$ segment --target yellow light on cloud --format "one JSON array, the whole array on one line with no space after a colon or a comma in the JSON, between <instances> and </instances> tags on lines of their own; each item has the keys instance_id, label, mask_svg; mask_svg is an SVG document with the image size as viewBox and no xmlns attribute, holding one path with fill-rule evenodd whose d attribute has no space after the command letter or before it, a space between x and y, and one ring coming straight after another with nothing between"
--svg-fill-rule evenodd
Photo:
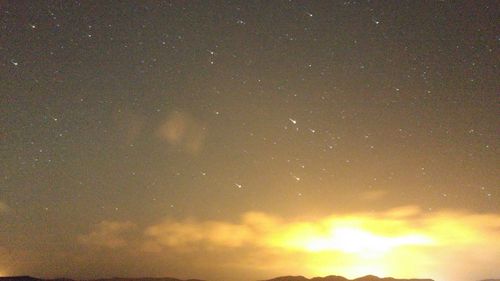
<instances>
[{"instance_id":1,"label":"yellow light on cloud","mask_svg":"<svg viewBox=\"0 0 500 281\"><path fill-rule=\"evenodd\" d=\"M242 249L242 257L249 250L248 260L242 259L242 263L251 264L255 268L254 260L271 260L263 264L259 263L260 269L286 274L293 272L313 276L337 274L352 278L370 274L385 276L396 276L401 278L420 277L433 277L438 281L440 276L442 281L458 280L467 274L460 265L468 263L471 272L480 272L490 268L490 261L500 259L500 216L492 214L476 214L454 211L444 211L432 213L423 212L420 208L411 206L377 213L359 213L344 215L334 215L313 219L297 219L287 220L263 213L253 212L245 213L239 223L232 223L221 221L205 221L187 220L183 222L169 221L149 227L145 232L152 241L148 241L148 248L157 247L159 253L162 247L195 251L206 245L206 249Z\"/></svg>"},{"instance_id":2,"label":"yellow light on cloud","mask_svg":"<svg viewBox=\"0 0 500 281\"><path fill-rule=\"evenodd\" d=\"M332 229L332 234L328 237L311 237L305 238L305 249L312 252L335 250L341 251L347 253L353 253L369 255L382 254L392 250L396 247L407 245L423 245L432 243L432 239L423 235L414 234L397 237L386 237L374 234L367 230L358 228L342 227L340 228Z\"/></svg>"}]
</instances>

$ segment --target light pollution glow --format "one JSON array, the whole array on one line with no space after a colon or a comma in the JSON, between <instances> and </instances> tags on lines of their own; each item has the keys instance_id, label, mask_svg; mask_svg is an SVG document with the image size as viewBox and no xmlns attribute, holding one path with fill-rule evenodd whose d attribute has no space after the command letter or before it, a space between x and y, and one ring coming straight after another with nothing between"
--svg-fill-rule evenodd
<instances>
[{"instance_id":1,"label":"light pollution glow","mask_svg":"<svg viewBox=\"0 0 500 281\"><path fill-rule=\"evenodd\" d=\"M170 219L150 225L127 221L102 221L93 230L77 237L76 241L83 247L76 257L64 256L69 268L82 268L95 261L95 256L108 252L110 259L119 254L121 261L129 260L131 264L146 263L169 264L174 259L181 259L195 275L209 268L217 272L231 272L232 276L248 276L247 280L258 280L280 275L300 274L310 277L334 274L352 278L370 274L403 278L432 278L437 281L464 281L477 280L500 275L500 271L495 261L500 260L500 214L482 214L452 210L426 212L412 205L387 211L339 214L313 218L284 218L261 212L246 212L237 223L223 220L202 221L195 219L176 220ZM4 249L0 254L0 274L7 275L29 272L23 265L12 261L21 261L24 265L44 263L35 256L25 253L16 257ZM214 275L203 277L208 280L234 280L234 278ZM171 270L158 275L172 275Z\"/></svg>"},{"instance_id":2,"label":"light pollution glow","mask_svg":"<svg viewBox=\"0 0 500 281\"><path fill-rule=\"evenodd\" d=\"M311 276L337 274L352 278L370 274L382 276L411 277L432 277L439 281L454 281L464 277L477 278L495 270L492 261L500 259L500 216L489 214L473 214L455 211L443 211L429 214L411 206L378 213L364 213L329 216L315 220L298 220L288 221L262 213L249 212L243 215L241 223L237 224L218 221L200 222L193 220L179 222L169 221L148 228L145 233L149 238L146 249L159 252L163 247L185 251L196 251L200 246L209 251L214 248L243 248L249 246L255 251L259 252L260 260L266 260L265 256L271 254L277 262L260 265L261 269L269 269L285 273L294 271L306 273Z\"/></svg>"}]
</instances>

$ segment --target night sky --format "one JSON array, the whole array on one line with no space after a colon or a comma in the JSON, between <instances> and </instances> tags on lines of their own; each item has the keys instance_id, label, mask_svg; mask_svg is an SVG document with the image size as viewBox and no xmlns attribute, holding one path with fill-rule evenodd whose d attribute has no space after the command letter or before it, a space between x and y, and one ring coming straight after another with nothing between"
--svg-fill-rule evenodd
<instances>
[{"instance_id":1,"label":"night sky","mask_svg":"<svg viewBox=\"0 0 500 281\"><path fill-rule=\"evenodd\" d=\"M399 277L430 277L440 281L461 281L500 276L496 261L500 260L500 180L498 150L499 34L500 2L496 1L29 1L0 1L0 275L28 274L44 277L169 276L229 281L262 279L286 274L359 276L369 274Z\"/></svg>"}]
</instances>

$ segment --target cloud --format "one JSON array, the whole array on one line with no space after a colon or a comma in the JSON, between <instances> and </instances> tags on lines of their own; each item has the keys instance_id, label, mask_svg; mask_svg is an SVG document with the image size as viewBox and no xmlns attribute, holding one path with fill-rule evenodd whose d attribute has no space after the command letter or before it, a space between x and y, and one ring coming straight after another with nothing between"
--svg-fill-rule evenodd
<instances>
[{"instance_id":1,"label":"cloud","mask_svg":"<svg viewBox=\"0 0 500 281\"><path fill-rule=\"evenodd\" d=\"M206 135L206 129L201 122L188 113L180 111L174 111L168 115L157 131L157 136L168 143L172 146L179 148L183 151L192 154L196 154L202 149Z\"/></svg>"},{"instance_id":2,"label":"cloud","mask_svg":"<svg viewBox=\"0 0 500 281\"><path fill-rule=\"evenodd\" d=\"M235 224L219 221L214 221L200 222L193 220L188 220L179 222L168 220L162 223L148 227L145 232L146 236L152 239L158 246L173 247L184 247L188 248L192 246L198 246L202 245L206 246L227 247L240 247L248 244L252 242L257 234L264 225L262 224L267 218L266 214L254 213L248 213L243 216L243 223L239 224ZM253 220L258 217L257 221Z\"/></svg>"},{"instance_id":3,"label":"cloud","mask_svg":"<svg viewBox=\"0 0 500 281\"><path fill-rule=\"evenodd\" d=\"M484 214L454 210L444 210L436 212L427 212L415 206L403 206L398 208L377 212L363 212L344 214L334 214L312 218L286 218L262 212L245 212L236 221L220 220L176 219L168 218L155 224L147 225L141 229L132 222L103 221L87 234L78 237L79 242L89 247L114 250L121 249L119 258L114 256L111 260L120 259L121 263L136 263L138 257L146 261L150 268L161 268L165 264L175 265L179 272L211 272L216 280L234 280L231 276L222 277L216 274L227 272L239 276L251 276L255 279L284 274L299 274L311 276L337 274L352 278L368 274L403 278L428 277L440 281L454 281L479 280L489 276L499 276L500 272L495 261L500 259L500 214ZM109 251L108 255L114 255L116 251Z\"/></svg>"},{"instance_id":4,"label":"cloud","mask_svg":"<svg viewBox=\"0 0 500 281\"><path fill-rule=\"evenodd\" d=\"M368 191L360 193L359 198L361 200L368 202L373 202L378 201L385 198L388 194L388 191L386 190L372 190Z\"/></svg>"},{"instance_id":5,"label":"cloud","mask_svg":"<svg viewBox=\"0 0 500 281\"><path fill-rule=\"evenodd\" d=\"M135 224L131 222L122 222L106 221L102 221L97 225L95 230L87 234L78 236L78 241L82 244L89 246L93 246L109 248L114 249L124 247L128 245L128 242L125 236L129 231L135 228Z\"/></svg>"},{"instance_id":6,"label":"cloud","mask_svg":"<svg viewBox=\"0 0 500 281\"><path fill-rule=\"evenodd\" d=\"M147 236L151 238L160 245L168 247L188 247L192 245L200 246L200 244L205 246L230 247L254 246L304 251L339 250L344 250L342 245L336 247L334 241L343 239L342 233L353 235L348 239L357 239L357 241L348 241L358 245L362 244L369 236L380 237L378 242L382 242L384 236L389 228L392 235L387 240L394 238L395 244L404 244L405 238L418 237L422 239L414 239L416 244L430 244L433 240L420 232L417 228L412 229L406 219L420 210L412 207L407 207L386 212L382 217L368 214L359 214L344 216L334 215L312 221L304 221L296 220L286 221L280 218L263 213L255 212L248 212L243 215L239 223L232 223L221 221L197 221L193 220L177 221L167 220L159 224L148 227L145 232ZM318 248L321 241L325 244ZM376 248L381 245L372 245Z\"/></svg>"},{"instance_id":7,"label":"cloud","mask_svg":"<svg viewBox=\"0 0 500 281\"><path fill-rule=\"evenodd\" d=\"M480 278L486 272L500 274L500 270L496 269L493 261L500 260L500 214L478 214L450 210L432 213L426 212L415 206L404 207L376 213L361 213L327 216L313 220L285 219L264 213L250 212L243 214L238 222L183 220L179 221L169 220L145 228L144 250L160 253L165 250L198 253L216 253L236 251L240 253L238 260L225 260L236 267L252 263L252 259L258 258L260 263L259 267L282 268L285 274L287 269L317 275L337 273L352 277L368 274L390 275L402 277L428 276L443 280L463 280L464 276L468 278ZM261 263L266 260L275 260L280 262ZM468 264L467 270L462 266Z\"/></svg>"}]
</instances>

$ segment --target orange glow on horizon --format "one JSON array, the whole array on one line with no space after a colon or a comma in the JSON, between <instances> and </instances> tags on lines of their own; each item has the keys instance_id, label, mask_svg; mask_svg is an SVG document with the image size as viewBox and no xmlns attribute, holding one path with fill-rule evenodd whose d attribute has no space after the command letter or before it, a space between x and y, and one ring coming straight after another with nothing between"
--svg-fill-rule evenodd
<instances>
[{"instance_id":1,"label":"orange glow on horizon","mask_svg":"<svg viewBox=\"0 0 500 281\"><path fill-rule=\"evenodd\" d=\"M297 247L310 252L333 251L339 251L345 253L349 253L361 255L378 257L398 247L409 245L425 245L432 244L433 240L429 237L419 234L409 234L402 236L393 237L380 235L375 234L369 230L358 227L332 227L329 234L312 237L298 237L296 240L298 243Z\"/></svg>"},{"instance_id":2,"label":"orange glow on horizon","mask_svg":"<svg viewBox=\"0 0 500 281\"><path fill-rule=\"evenodd\" d=\"M370 274L385 276L396 274L400 276L412 276L414 268L407 265L407 256L416 257L420 256L417 252L430 248L439 247L442 234L423 228L412 227L411 222L406 215L408 208L393 211L380 217L363 214L340 217L336 216L328 217L316 222L303 222L293 223L276 233L271 235L266 243L268 247L280 248L286 251L303 253L306 269L312 276L325 275L335 272L350 278L354 278Z\"/></svg>"},{"instance_id":3,"label":"orange glow on horizon","mask_svg":"<svg viewBox=\"0 0 500 281\"><path fill-rule=\"evenodd\" d=\"M466 264L468 259L482 258L492 260L498 258L500 217L496 215L463 213L456 211L425 212L414 206L408 206L383 212L359 213L326 216L314 219L295 219L287 220L264 213L254 212L246 212L239 223L231 223L223 221L166 221L148 228L145 233L150 239L147 244L147 249L160 252L163 247L185 251L195 251L204 245L209 249L229 248L233 249L244 248L252 249L251 256L259 255L258 260L273 260L257 267L282 273L299 272L313 277L336 274L352 278L370 274L381 276L396 276L400 278L448 276L456 271L457 267L452 261L460 260L457 264ZM462 255L457 257L457 253L467 253L481 249L474 256ZM481 266L480 262L472 261Z\"/></svg>"}]
</instances>

